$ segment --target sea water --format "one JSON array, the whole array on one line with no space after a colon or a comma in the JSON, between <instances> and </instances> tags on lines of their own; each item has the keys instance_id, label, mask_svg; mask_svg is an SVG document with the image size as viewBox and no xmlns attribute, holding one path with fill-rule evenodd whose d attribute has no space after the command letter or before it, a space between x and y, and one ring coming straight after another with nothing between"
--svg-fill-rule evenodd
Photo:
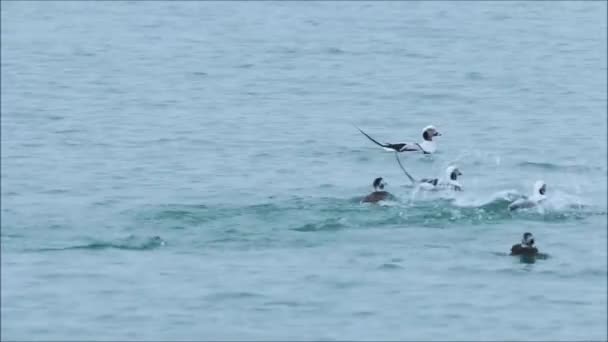
<instances>
[{"instance_id":1,"label":"sea water","mask_svg":"<svg viewBox=\"0 0 608 342\"><path fill-rule=\"evenodd\" d=\"M1 2L1 339L15 340L607 340L607 163L606 2L93 2ZM399 168L393 154L373 144L356 130L355 125L382 142L421 142L422 128L432 123L440 132L437 154L402 153L400 157L407 171L417 178L444 177L445 167L456 164L462 172L460 193L416 191ZM535 180L546 181L548 199L541 207L509 213L509 201L531 193ZM525 231L534 233L539 250L550 257L529 262L507 255ZM383 177L397 200L379 205L360 205L375 177Z\"/></svg>"}]
</instances>

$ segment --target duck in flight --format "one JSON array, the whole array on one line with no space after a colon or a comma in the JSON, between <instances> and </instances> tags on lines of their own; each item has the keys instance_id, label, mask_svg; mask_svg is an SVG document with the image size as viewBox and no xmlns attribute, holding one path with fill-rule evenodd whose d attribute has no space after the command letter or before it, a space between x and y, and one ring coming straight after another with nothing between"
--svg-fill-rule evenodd
<instances>
[{"instance_id":1,"label":"duck in flight","mask_svg":"<svg viewBox=\"0 0 608 342\"><path fill-rule=\"evenodd\" d=\"M358 130L371 141L388 151L401 152L409 152L420 151L426 154L431 154L435 152L437 148L436 143L433 138L441 135L434 126L430 125L423 129L422 135L423 137L423 143L381 143L376 140L359 128L357 127Z\"/></svg>"}]
</instances>

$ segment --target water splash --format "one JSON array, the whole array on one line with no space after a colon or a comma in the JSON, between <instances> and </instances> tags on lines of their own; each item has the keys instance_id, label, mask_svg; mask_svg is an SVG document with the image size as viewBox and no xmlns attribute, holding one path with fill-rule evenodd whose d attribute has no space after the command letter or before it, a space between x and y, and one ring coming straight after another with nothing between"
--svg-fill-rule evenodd
<instances>
[{"instance_id":1,"label":"water splash","mask_svg":"<svg viewBox=\"0 0 608 342\"><path fill-rule=\"evenodd\" d=\"M508 210L509 203L522 195L513 190L501 190L482 199L473 195L458 195L439 193L419 198L407 198L380 205L360 204L360 197L352 198L331 198L293 197L283 200L242 206L180 205L176 204L153 207L147 207L136 216L136 220L143 220L147 226L153 226L157 229L173 229L177 226L186 229L213 231L221 235L228 230L241 234L254 234L253 238L265 231L332 232L348 229L364 229L384 227L403 228L418 226L442 228L466 225L496 224L520 220L527 221L560 222L575 220L582 220L595 215L606 215L606 211L597 211L594 207L580 205L575 197L567 197L557 196L554 202L550 201L537 208L512 212Z\"/></svg>"}]
</instances>

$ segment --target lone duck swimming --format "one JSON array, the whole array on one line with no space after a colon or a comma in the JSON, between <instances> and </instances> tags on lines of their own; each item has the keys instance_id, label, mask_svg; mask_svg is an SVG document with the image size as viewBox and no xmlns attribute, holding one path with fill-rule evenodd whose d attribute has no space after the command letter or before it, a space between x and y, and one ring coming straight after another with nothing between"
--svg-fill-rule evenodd
<instances>
[{"instance_id":1,"label":"lone duck swimming","mask_svg":"<svg viewBox=\"0 0 608 342\"><path fill-rule=\"evenodd\" d=\"M534 246L535 240L534 242L534 237L531 233L527 232L523 234L523 237L521 243L512 246L511 251L511 255L534 256L538 255L538 249Z\"/></svg>"}]
</instances>

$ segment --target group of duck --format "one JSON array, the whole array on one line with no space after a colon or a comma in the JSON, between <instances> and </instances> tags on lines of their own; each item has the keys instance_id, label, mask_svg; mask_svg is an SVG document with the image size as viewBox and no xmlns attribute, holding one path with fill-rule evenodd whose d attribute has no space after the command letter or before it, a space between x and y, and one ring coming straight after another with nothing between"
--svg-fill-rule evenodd
<instances>
[{"instance_id":1,"label":"group of duck","mask_svg":"<svg viewBox=\"0 0 608 342\"><path fill-rule=\"evenodd\" d=\"M417 180L408 173L400 161L399 154L404 152L415 153L431 154L435 153L437 149L436 138L442 135L432 124L424 128L422 132L423 141L420 143L415 142L399 143L382 143L378 141L359 128L357 128L366 138L386 151L393 152L400 168L411 182L413 186L420 190L429 191L435 191L439 190L450 191L463 191L463 186L459 183L458 178L463 175L457 166L451 165L446 168L446 178L424 178ZM509 204L508 210L512 211L527 208L531 208L538 205L546 199L546 184L541 180L537 180L534 185L534 190L531 196L524 196L515 200ZM372 186L374 191L361 200L362 203L377 203L383 201L394 199L394 196L385 190L387 184L382 177L378 177L373 180ZM538 250L535 246L534 236L527 231L523 236L521 243L513 245L511 252L512 255L532 256L539 255Z\"/></svg>"}]
</instances>

